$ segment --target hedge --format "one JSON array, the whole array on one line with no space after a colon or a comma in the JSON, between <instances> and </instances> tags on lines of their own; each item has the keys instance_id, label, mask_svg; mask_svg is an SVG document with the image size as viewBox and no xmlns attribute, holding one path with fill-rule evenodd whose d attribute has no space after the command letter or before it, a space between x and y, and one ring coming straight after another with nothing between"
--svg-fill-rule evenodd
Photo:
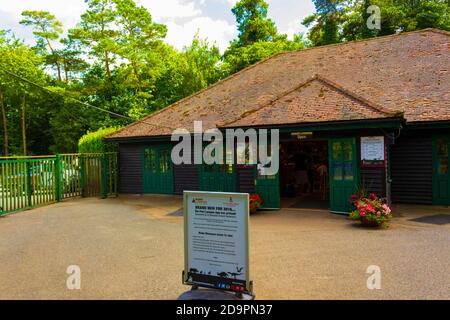
<instances>
[{"instance_id":1,"label":"hedge","mask_svg":"<svg viewBox=\"0 0 450 320\"><path fill-rule=\"evenodd\" d=\"M106 136L118 130L120 127L109 127L107 128L101 128L94 132L88 132L79 139L78 146L78 152L83 153L95 153L108 152L112 152L116 151L117 145L113 143L105 143L103 139Z\"/></svg>"}]
</instances>

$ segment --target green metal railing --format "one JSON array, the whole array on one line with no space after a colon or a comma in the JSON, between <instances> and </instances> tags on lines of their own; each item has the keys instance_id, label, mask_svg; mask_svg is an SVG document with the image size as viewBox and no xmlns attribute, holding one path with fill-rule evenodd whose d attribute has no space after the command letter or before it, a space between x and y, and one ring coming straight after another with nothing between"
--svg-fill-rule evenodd
<instances>
[{"instance_id":1,"label":"green metal railing","mask_svg":"<svg viewBox=\"0 0 450 320\"><path fill-rule=\"evenodd\" d=\"M96 154L63 154L51 156L0 158L0 190L1 196L0 215L33 207L52 203L66 199L80 196L87 197L101 196L103 198L117 194L117 153L98 153Z\"/></svg>"}]
</instances>

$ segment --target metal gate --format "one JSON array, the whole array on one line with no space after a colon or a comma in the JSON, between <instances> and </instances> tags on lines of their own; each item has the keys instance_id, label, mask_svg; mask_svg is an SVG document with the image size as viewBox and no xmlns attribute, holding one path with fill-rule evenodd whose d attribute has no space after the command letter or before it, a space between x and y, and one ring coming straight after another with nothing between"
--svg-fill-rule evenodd
<instances>
[{"instance_id":1,"label":"metal gate","mask_svg":"<svg viewBox=\"0 0 450 320\"><path fill-rule=\"evenodd\" d=\"M95 154L61 154L53 156L19 157L0 158L0 190L1 196L0 215L29 208L52 203L66 199L80 196L87 197L99 196L103 198L117 194L117 153L97 153Z\"/></svg>"}]
</instances>

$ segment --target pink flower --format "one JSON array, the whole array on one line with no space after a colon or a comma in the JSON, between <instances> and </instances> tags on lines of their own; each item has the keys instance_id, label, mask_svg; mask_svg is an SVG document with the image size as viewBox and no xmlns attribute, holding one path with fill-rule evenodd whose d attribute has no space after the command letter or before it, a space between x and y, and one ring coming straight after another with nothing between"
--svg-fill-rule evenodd
<instances>
[{"instance_id":1,"label":"pink flower","mask_svg":"<svg viewBox=\"0 0 450 320\"><path fill-rule=\"evenodd\" d=\"M383 204L382 207L386 214L390 214L391 212L391 210L387 204Z\"/></svg>"},{"instance_id":2,"label":"pink flower","mask_svg":"<svg viewBox=\"0 0 450 320\"><path fill-rule=\"evenodd\" d=\"M360 211L360 216L365 217L366 215L365 211L363 210Z\"/></svg>"},{"instance_id":3,"label":"pink flower","mask_svg":"<svg viewBox=\"0 0 450 320\"><path fill-rule=\"evenodd\" d=\"M374 213L375 213L376 210L375 209L373 205L372 204L368 204L366 208L369 212Z\"/></svg>"},{"instance_id":4,"label":"pink flower","mask_svg":"<svg viewBox=\"0 0 450 320\"><path fill-rule=\"evenodd\" d=\"M379 210L377 213L378 216L381 216L381 212Z\"/></svg>"}]
</instances>

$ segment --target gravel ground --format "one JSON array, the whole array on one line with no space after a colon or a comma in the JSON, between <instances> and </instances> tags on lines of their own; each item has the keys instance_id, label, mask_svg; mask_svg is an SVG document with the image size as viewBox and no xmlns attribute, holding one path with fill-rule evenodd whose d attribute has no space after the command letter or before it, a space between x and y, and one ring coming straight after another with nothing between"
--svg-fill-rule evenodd
<instances>
[{"instance_id":1,"label":"gravel ground","mask_svg":"<svg viewBox=\"0 0 450 320\"><path fill-rule=\"evenodd\" d=\"M181 284L181 271L183 267L183 255L182 218L177 213L181 205L181 199L176 197L147 196L143 197L122 197L114 199L77 199L15 214L0 218L0 299L174 299L189 288ZM332 215L323 211L286 209L274 212L264 211L251 216L251 274L257 299L450 299L450 225L436 225L413 222L404 214L394 220L390 229L374 230L363 228L341 216ZM67 275L66 270L69 265L78 265L81 269L81 290L68 290L66 286ZM366 270L370 264L381 267L381 290L369 290L366 285L367 277ZM433 209L416 207L410 210L417 215ZM449 209L440 209L439 213L450 213Z\"/></svg>"}]
</instances>

